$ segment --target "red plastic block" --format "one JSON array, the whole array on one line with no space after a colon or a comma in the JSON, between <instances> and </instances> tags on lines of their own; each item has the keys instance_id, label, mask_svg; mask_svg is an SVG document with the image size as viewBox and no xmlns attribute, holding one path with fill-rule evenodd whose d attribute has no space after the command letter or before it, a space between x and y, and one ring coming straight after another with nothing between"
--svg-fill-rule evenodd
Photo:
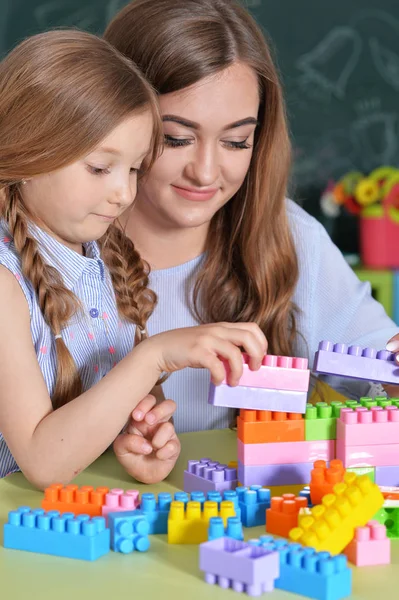
<instances>
[{"instance_id":1,"label":"red plastic block","mask_svg":"<svg viewBox=\"0 0 399 600\"><path fill-rule=\"evenodd\" d=\"M337 439L342 440L345 445L354 446L389 444L395 444L399 442L399 409L395 406L388 406L384 408L378 406L374 406L369 409L361 407L355 409L347 408L341 409L340 417L337 421Z\"/></svg>"},{"instance_id":2,"label":"red plastic block","mask_svg":"<svg viewBox=\"0 0 399 600\"><path fill-rule=\"evenodd\" d=\"M126 512L135 510L139 505L139 491L134 489L125 491L123 489L115 488L109 491L105 496L105 502L102 508L102 515L107 518L108 514L112 512Z\"/></svg>"},{"instance_id":3,"label":"red plastic block","mask_svg":"<svg viewBox=\"0 0 399 600\"><path fill-rule=\"evenodd\" d=\"M345 549L344 552L350 562L359 567L365 566L389 564L391 561L391 541L387 538L386 531L386 527L377 521L369 521L366 526L356 528L355 533L355 537Z\"/></svg>"},{"instance_id":4,"label":"red plastic block","mask_svg":"<svg viewBox=\"0 0 399 600\"><path fill-rule=\"evenodd\" d=\"M292 464L310 462L320 459L329 461L335 457L335 440L306 441L254 444L245 444L240 440L238 440L238 460L245 465L261 465L291 463Z\"/></svg>"},{"instance_id":5,"label":"red plastic block","mask_svg":"<svg viewBox=\"0 0 399 600\"><path fill-rule=\"evenodd\" d=\"M263 411L248 410L244 409L240 411L240 415L237 420L237 435L240 440L246 444L263 443L305 441L305 422L302 414L281 412Z\"/></svg>"},{"instance_id":6,"label":"red plastic block","mask_svg":"<svg viewBox=\"0 0 399 600\"><path fill-rule=\"evenodd\" d=\"M310 372L308 368L308 361L304 358L269 355L265 355L262 362L262 365L258 371L251 371L248 365L249 359L248 355L243 354L243 373L238 384L240 386L253 387L257 387L280 390L303 391L308 391ZM228 363L225 363L226 374L228 375L230 370ZM227 383L227 377L222 383Z\"/></svg>"},{"instance_id":7,"label":"red plastic block","mask_svg":"<svg viewBox=\"0 0 399 600\"><path fill-rule=\"evenodd\" d=\"M307 498L303 497L297 497L293 494L285 494L281 497L273 497L271 500L271 504L270 508L266 510L266 532L283 537L288 537L289 531L298 525L298 516L300 509L304 508L308 506Z\"/></svg>"},{"instance_id":8,"label":"red plastic block","mask_svg":"<svg viewBox=\"0 0 399 600\"><path fill-rule=\"evenodd\" d=\"M106 494L110 491L108 487L99 487L95 489L91 486L83 486L81 488L73 483L64 487L62 484L54 484L44 490L45 496L41 504L42 508L47 511L58 510L61 514L65 513L84 514L91 516L101 516Z\"/></svg>"},{"instance_id":9,"label":"red plastic block","mask_svg":"<svg viewBox=\"0 0 399 600\"><path fill-rule=\"evenodd\" d=\"M345 468L352 467L357 467L372 466L376 467L383 466L397 466L399 458L399 443L393 444L368 445L360 446L346 446L342 440L337 440L336 447L336 457L342 461Z\"/></svg>"},{"instance_id":10,"label":"red plastic block","mask_svg":"<svg viewBox=\"0 0 399 600\"><path fill-rule=\"evenodd\" d=\"M333 489L336 484L344 481L345 470L341 460L335 459L330 461L330 465L327 469L326 461L319 460L314 463L314 468L311 472L310 490L311 498L312 505L321 504L323 498L326 494L333 493Z\"/></svg>"},{"instance_id":11,"label":"red plastic block","mask_svg":"<svg viewBox=\"0 0 399 600\"><path fill-rule=\"evenodd\" d=\"M335 344L329 341L322 341L319 345L319 349L316 353L314 362L313 371L319 373L385 383L389 383L397 385L399 382L399 368L394 359L394 353L384 350L376 350L368 347L364 348L353 345L348 347L346 344L340 343Z\"/></svg>"}]
</instances>

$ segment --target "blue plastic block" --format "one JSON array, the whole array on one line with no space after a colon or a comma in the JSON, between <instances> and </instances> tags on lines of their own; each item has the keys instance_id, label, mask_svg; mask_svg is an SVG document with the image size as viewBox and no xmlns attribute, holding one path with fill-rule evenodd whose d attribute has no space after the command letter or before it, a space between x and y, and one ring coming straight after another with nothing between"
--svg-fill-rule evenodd
<instances>
[{"instance_id":1,"label":"blue plastic block","mask_svg":"<svg viewBox=\"0 0 399 600\"><path fill-rule=\"evenodd\" d=\"M317 600L338 600L351 596L352 580L352 573L347 564L347 558L343 555L332 556L327 552L316 552L313 548L305 547L295 543L289 543L285 540L275 539L271 536L265 535L256 540L249 540L249 544L262 547L272 551L278 551L280 556L280 576L275 581L275 588L301 595Z\"/></svg>"},{"instance_id":2,"label":"blue plastic block","mask_svg":"<svg viewBox=\"0 0 399 600\"><path fill-rule=\"evenodd\" d=\"M110 532L106 527L105 517L97 517L91 518L87 515L80 515L76 516L72 513L65 513L60 515L59 511L51 511L47 512L42 509L32 509L28 507L21 507L17 510L9 512L8 522L4 524L4 547L6 548L92 561L110 552Z\"/></svg>"},{"instance_id":3,"label":"blue plastic block","mask_svg":"<svg viewBox=\"0 0 399 600\"><path fill-rule=\"evenodd\" d=\"M150 530L150 526L145 516L138 514L137 510L132 511L108 513L108 522L111 534L111 546L112 550L126 554L130 553L134 551L144 552L148 550L150 546L150 542L148 537Z\"/></svg>"},{"instance_id":4,"label":"blue plastic block","mask_svg":"<svg viewBox=\"0 0 399 600\"><path fill-rule=\"evenodd\" d=\"M244 538L242 524L240 520L236 517L229 517L227 520L227 526L225 529L222 517L211 517L209 522L208 535L208 540L216 539L222 537L227 537L239 540L243 540Z\"/></svg>"},{"instance_id":5,"label":"blue plastic block","mask_svg":"<svg viewBox=\"0 0 399 600\"><path fill-rule=\"evenodd\" d=\"M227 490L223 492L223 496L220 492L214 491L209 491L207 495L207 500L217 502L219 509L221 501L229 501L233 502L237 518L241 521L241 510L239 506L239 500L237 492L234 490ZM191 496L193 500L193 492Z\"/></svg>"},{"instance_id":6,"label":"blue plastic block","mask_svg":"<svg viewBox=\"0 0 399 600\"><path fill-rule=\"evenodd\" d=\"M270 508L271 495L270 490L259 485L253 485L249 487L239 487L235 489L238 496L238 500L241 513L241 518L242 522L245 527L253 527L266 524L266 509Z\"/></svg>"},{"instance_id":7,"label":"blue plastic block","mask_svg":"<svg viewBox=\"0 0 399 600\"><path fill-rule=\"evenodd\" d=\"M299 492L299 496L307 498L308 502L308 507L312 507L313 505L311 501L310 487L309 486L306 486Z\"/></svg>"},{"instance_id":8,"label":"blue plastic block","mask_svg":"<svg viewBox=\"0 0 399 600\"><path fill-rule=\"evenodd\" d=\"M158 494L158 503L153 493L143 493L141 497L141 503L139 508L135 510L135 514L145 516L149 524L150 529L149 534L167 534L167 524L172 498L171 493L163 492Z\"/></svg>"}]
</instances>

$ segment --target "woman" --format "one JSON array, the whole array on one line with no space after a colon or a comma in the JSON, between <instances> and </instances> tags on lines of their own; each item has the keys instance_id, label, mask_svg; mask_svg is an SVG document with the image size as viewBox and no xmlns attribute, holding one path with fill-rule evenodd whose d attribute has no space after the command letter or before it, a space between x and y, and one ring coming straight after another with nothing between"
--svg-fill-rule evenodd
<instances>
[{"instance_id":1,"label":"woman","mask_svg":"<svg viewBox=\"0 0 399 600\"><path fill-rule=\"evenodd\" d=\"M125 229L151 269L150 285L158 297L158 304L147 322L150 335L168 329L215 321L256 321L268 339L269 353L306 356L312 360L320 339L328 339L366 346L383 347L398 329L372 297L369 284L360 283L320 224L285 197L290 166L290 146L282 91L269 48L260 30L247 11L233 0L136 0L125 7L107 27L105 38L136 63L159 94L165 141L163 153L139 185L137 197ZM174 422L178 432L227 427L230 421L231 411L207 405L209 378L206 372L186 370L172 375L164 384L164 392L178 403ZM369 391L368 381L329 380L346 395L359 397ZM392 341L389 349L399 350L399 342Z\"/></svg>"}]
</instances>

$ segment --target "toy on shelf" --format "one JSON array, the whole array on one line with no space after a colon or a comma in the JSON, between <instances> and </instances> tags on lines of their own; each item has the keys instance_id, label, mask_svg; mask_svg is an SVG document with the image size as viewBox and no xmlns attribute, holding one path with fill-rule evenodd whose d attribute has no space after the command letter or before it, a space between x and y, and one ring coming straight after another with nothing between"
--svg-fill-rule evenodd
<instances>
[{"instance_id":1,"label":"toy on shelf","mask_svg":"<svg viewBox=\"0 0 399 600\"><path fill-rule=\"evenodd\" d=\"M333 494L328 494L322 498L322 504L314 506L311 510L313 516L299 516L299 527L292 529L289 534L291 540L314 548L319 551L325 550L333 554L339 554L353 539L355 527L364 526L376 513L383 504L384 499L377 485L372 483L366 475L358 477L353 473L345 473L344 482L336 484Z\"/></svg>"},{"instance_id":2,"label":"toy on shelf","mask_svg":"<svg viewBox=\"0 0 399 600\"><path fill-rule=\"evenodd\" d=\"M282 537L288 537L290 530L298 525L298 516L302 508L308 508L308 502L306 498L302 496L297 497L293 494L285 494L281 497L272 497L270 507L266 510L266 532Z\"/></svg>"},{"instance_id":3,"label":"toy on shelf","mask_svg":"<svg viewBox=\"0 0 399 600\"><path fill-rule=\"evenodd\" d=\"M110 530L106 528L105 518L101 517L91 518L87 515L61 514L57 511L51 511L47 512L42 509L32 509L28 507L21 507L17 510L9 512L8 521L4 526L4 547L12 549L21 550L70 558L93 561L106 554L110 551Z\"/></svg>"},{"instance_id":4,"label":"toy on shelf","mask_svg":"<svg viewBox=\"0 0 399 600\"><path fill-rule=\"evenodd\" d=\"M44 496L41 506L45 511L55 510L63 513L86 514L90 516L101 516L106 495L110 489L106 487L100 487L95 489L91 486L83 486L79 488L79 485L71 484L66 486L56 483L45 489Z\"/></svg>"},{"instance_id":5,"label":"toy on shelf","mask_svg":"<svg viewBox=\"0 0 399 600\"><path fill-rule=\"evenodd\" d=\"M216 461L212 461L208 458L202 458L199 460L189 460L187 468L184 472L184 491L190 493L194 491L202 491L206 493L209 491L216 491L223 492L227 490L233 490L238 486L237 473L237 469L229 467Z\"/></svg>"},{"instance_id":6,"label":"toy on shelf","mask_svg":"<svg viewBox=\"0 0 399 600\"><path fill-rule=\"evenodd\" d=\"M111 537L111 546L112 550L126 554L131 553L134 551L144 552L148 550L150 546L149 536L150 526L146 518L134 511L126 512L109 513L108 518Z\"/></svg>"},{"instance_id":7,"label":"toy on shelf","mask_svg":"<svg viewBox=\"0 0 399 600\"><path fill-rule=\"evenodd\" d=\"M352 574L347 564L347 559L345 555L332 556L327 552L317 552L312 548L305 548L296 543L289 543L285 540L275 539L271 536L265 535L256 540L249 540L249 544L279 553L280 561L280 575L275 581L275 588L317 600L338 600L351 596Z\"/></svg>"},{"instance_id":8,"label":"toy on shelf","mask_svg":"<svg viewBox=\"0 0 399 600\"><path fill-rule=\"evenodd\" d=\"M355 537L345 549L344 552L350 562L359 567L365 566L389 564L391 561L391 543L386 534L386 527L377 521L369 521L365 526L356 528L355 533Z\"/></svg>"},{"instance_id":9,"label":"toy on shelf","mask_svg":"<svg viewBox=\"0 0 399 600\"><path fill-rule=\"evenodd\" d=\"M242 541L224 537L201 544L199 550L199 569L205 572L205 581L209 584L217 584L224 589L231 588L238 592L244 592L251 596L259 596L274 589L274 582L279 575L279 553L260 547L255 547Z\"/></svg>"},{"instance_id":10,"label":"toy on shelf","mask_svg":"<svg viewBox=\"0 0 399 600\"><path fill-rule=\"evenodd\" d=\"M305 413L307 397L310 373L307 360L303 358L265 355L262 365L258 371L250 371L248 363L248 356L243 353L243 373L237 386L231 387L224 381L220 386L210 385L208 401L212 405L235 408L291 412L296 413ZM229 368L226 362L226 376L228 376Z\"/></svg>"}]
</instances>

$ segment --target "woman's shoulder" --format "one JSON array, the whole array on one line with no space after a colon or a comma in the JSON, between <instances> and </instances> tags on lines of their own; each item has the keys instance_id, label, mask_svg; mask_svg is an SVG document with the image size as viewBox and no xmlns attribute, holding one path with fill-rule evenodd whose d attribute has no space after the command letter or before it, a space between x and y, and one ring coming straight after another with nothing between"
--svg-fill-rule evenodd
<instances>
[{"instance_id":1,"label":"woman's shoulder","mask_svg":"<svg viewBox=\"0 0 399 600\"><path fill-rule=\"evenodd\" d=\"M290 199L286 199L287 214L289 225L296 249L299 254L312 256L314 260L314 254L322 245L331 240L321 223L308 213L296 203Z\"/></svg>"}]
</instances>

